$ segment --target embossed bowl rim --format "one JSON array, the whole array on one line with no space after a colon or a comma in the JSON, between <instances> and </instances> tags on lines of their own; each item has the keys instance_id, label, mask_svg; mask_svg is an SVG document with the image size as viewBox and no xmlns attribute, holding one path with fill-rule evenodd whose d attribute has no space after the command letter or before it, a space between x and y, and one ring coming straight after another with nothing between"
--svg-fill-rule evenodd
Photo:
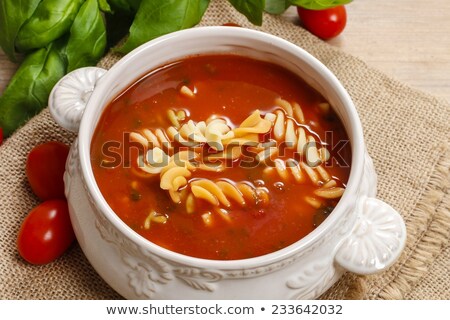
<instances>
[{"instance_id":1,"label":"embossed bowl rim","mask_svg":"<svg viewBox=\"0 0 450 320\"><path fill-rule=\"evenodd\" d=\"M96 203L97 207L114 226L125 236L138 245L163 258L185 265L201 268L209 268L231 270L260 267L281 261L301 252L326 235L339 220L348 208L347 204L356 201L355 196L362 178L364 159L364 151L363 130L355 107L349 95L334 74L317 59L303 49L281 38L262 32L243 28L229 27L201 27L175 32L158 38L142 45L125 56L113 66L98 82L85 110L81 123L79 133L79 151L82 173L87 189ZM352 147L352 163L346 190L335 208L328 218L318 227L306 236L294 243L282 249L265 255L252 258L237 260L212 260L192 257L171 251L155 244L147 240L134 231L117 216L104 199L96 183L91 166L90 155L90 145L92 134L97 125L98 117L98 105L102 106L101 111L115 97L104 97L112 80L127 71L127 67L134 61L143 57L145 53L166 46L172 46L175 50L177 43L193 41L200 38L205 39L221 39L225 45L231 43L237 46L248 46L257 44L259 48L284 54L292 59L297 59L295 63L312 69L320 83L326 83L328 89L320 94L333 96L343 106L336 109L346 129ZM143 74L136 74L135 79L139 79ZM154 65L149 70L160 66ZM179 59L184 56L180 52Z\"/></svg>"}]
</instances>

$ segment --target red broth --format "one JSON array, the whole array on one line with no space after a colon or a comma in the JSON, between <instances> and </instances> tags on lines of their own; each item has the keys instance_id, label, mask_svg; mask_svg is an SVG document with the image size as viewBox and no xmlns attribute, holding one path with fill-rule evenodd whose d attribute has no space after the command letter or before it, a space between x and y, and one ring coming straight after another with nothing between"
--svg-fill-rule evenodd
<instances>
[{"instance_id":1,"label":"red broth","mask_svg":"<svg viewBox=\"0 0 450 320\"><path fill-rule=\"evenodd\" d=\"M224 179L233 183L243 182L255 187L262 188L268 197L263 204L250 203L244 206L233 204L225 210L225 216L211 209L211 204L201 199L196 199L195 212L188 214L185 203L174 203L167 191L160 188L160 176L144 173L137 168L138 147L128 140L126 133L158 128L165 130L172 125L167 116L167 110L184 110L187 118L197 122L208 119L212 115L225 119L231 127L236 127L253 112L257 109L263 114L280 109L274 102L277 98L299 103L303 112L305 120L302 124L295 122L297 130L301 127L322 146L326 147L332 156L323 165L336 187L344 188L349 176L351 154L347 136L341 122L320 94L291 72L273 64L233 55L208 55L187 58L154 70L134 83L107 106L96 128L91 145L92 169L98 185L105 199L115 213L138 234L160 246L185 255L208 259L225 260L250 258L270 253L283 248L299 240L311 232L329 213L338 202L339 197L330 199L318 197L314 192L327 183L325 178L315 184L308 177L298 184L292 177L284 180L265 165L260 165L249 168L243 167L241 158L227 162L227 168L222 172L195 170L188 179L189 184L198 179L209 179L213 181ZM164 216L163 222L147 221L151 211ZM192 97L180 93L181 86L189 87L196 95ZM285 150L285 154L277 157L284 159L296 156L294 150ZM272 132L260 135L260 141L267 141Z\"/></svg>"}]
</instances>

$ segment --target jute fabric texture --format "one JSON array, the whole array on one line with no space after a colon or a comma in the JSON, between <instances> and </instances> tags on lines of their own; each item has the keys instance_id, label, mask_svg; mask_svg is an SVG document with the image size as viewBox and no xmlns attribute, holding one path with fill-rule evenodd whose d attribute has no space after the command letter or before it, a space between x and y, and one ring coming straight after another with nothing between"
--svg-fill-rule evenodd
<instances>
[{"instance_id":1,"label":"jute fabric texture","mask_svg":"<svg viewBox=\"0 0 450 320\"><path fill-rule=\"evenodd\" d=\"M279 17L265 15L263 26L258 29L285 39L303 48L319 59L337 76L351 96L356 106L363 125L368 152L372 156L378 176L378 197L391 205L399 211L406 221L408 235L405 250L396 264L381 274L363 277L348 273L326 293L320 298L327 299L450 299L450 145L450 106L446 102L412 89L367 66L364 62L337 49L314 37L298 26ZM121 299L119 295L112 290L97 274L86 259L78 246L74 245L67 254L51 264L40 266L33 266L23 261L17 253L15 242L20 225L26 214L40 201L31 193L24 171L27 153L37 144L53 140L69 143L73 141L74 135L57 126L46 109L11 136L0 148L0 299ZM233 22L249 28L255 28L225 1L213 0L200 25L207 26ZM121 57L116 54L107 54L98 65L108 69Z\"/></svg>"}]
</instances>

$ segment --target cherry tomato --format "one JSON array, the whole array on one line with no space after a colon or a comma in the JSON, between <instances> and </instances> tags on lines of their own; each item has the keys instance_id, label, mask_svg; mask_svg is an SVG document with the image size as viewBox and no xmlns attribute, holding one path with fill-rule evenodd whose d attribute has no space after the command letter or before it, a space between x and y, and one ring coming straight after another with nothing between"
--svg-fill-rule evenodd
<instances>
[{"instance_id":1,"label":"cherry tomato","mask_svg":"<svg viewBox=\"0 0 450 320\"><path fill-rule=\"evenodd\" d=\"M37 146L31 150L28 156L26 164L26 174L32 190L41 200L58 199L64 199L64 187L63 176L65 169L65 165L69 151L69 147L63 143L57 142L49 142Z\"/></svg>"},{"instance_id":2,"label":"cherry tomato","mask_svg":"<svg viewBox=\"0 0 450 320\"><path fill-rule=\"evenodd\" d=\"M342 5L331 8L322 10L311 10L300 7L297 7L299 17L305 28L318 37L324 39L329 39L335 37L341 33L345 27L347 18L346 11L345 7Z\"/></svg>"},{"instance_id":3,"label":"cherry tomato","mask_svg":"<svg viewBox=\"0 0 450 320\"><path fill-rule=\"evenodd\" d=\"M0 146L2 144L3 140L3 131L1 127L0 129Z\"/></svg>"},{"instance_id":4,"label":"cherry tomato","mask_svg":"<svg viewBox=\"0 0 450 320\"><path fill-rule=\"evenodd\" d=\"M239 27L241 27L240 25L232 22L227 22L229 23L225 23L221 26Z\"/></svg>"},{"instance_id":5,"label":"cherry tomato","mask_svg":"<svg viewBox=\"0 0 450 320\"><path fill-rule=\"evenodd\" d=\"M45 264L50 262L61 256L67 250L74 240L75 237L70 220L67 201L58 199L56 200L49 200L44 202L33 209L27 216L23 222L19 231L17 242L17 247L20 254L27 262L34 264Z\"/></svg>"}]
</instances>

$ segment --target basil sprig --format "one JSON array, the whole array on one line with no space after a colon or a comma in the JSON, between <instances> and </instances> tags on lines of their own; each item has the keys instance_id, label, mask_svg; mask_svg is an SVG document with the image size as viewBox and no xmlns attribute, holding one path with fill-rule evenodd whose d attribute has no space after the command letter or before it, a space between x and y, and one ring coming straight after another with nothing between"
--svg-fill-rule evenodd
<instances>
[{"instance_id":1,"label":"basil sprig","mask_svg":"<svg viewBox=\"0 0 450 320\"><path fill-rule=\"evenodd\" d=\"M24 52L34 49L43 48L66 33L70 28L84 0L44 0L40 2L32 16L23 24L17 35L15 42L16 47L19 51Z\"/></svg>"},{"instance_id":2,"label":"basil sprig","mask_svg":"<svg viewBox=\"0 0 450 320\"><path fill-rule=\"evenodd\" d=\"M209 3L209 0L168 0L164 1L156 0L143 0L140 5L130 29L130 33L129 37L123 46L118 50L123 53L126 53L147 41L171 32L191 27L199 23Z\"/></svg>"},{"instance_id":3,"label":"basil sprig","mask_svg":"<svg viewBox=\"0 0 450 320\"><path fill-rule=\"evenodd\" d=\"M265 5L265 0L229 0L233 7L241 13L245 15L250 22L256 25L262 25L263 13Z\"/></svg>"},{"instance_id":4,"label":"basil sprig","mask_svg":"<svg viewBox=\"0 0 450 320\"><path fill-rule=\"evenodd\" d=\"M35 51L27 56L11 80L7 88L0 98L0 122L5 135L11 134L15 129L26 121L33 115L38 113L41 109L47 105L48 97L52 88L56 83L66 73L66 63L61 56L62 46L58 43L53 43L48 46Z\"/></svg>"},{"instance_id":5,"label":"basil sprig","mask_svg":"<svg viewBox=\"0 0 450 320\"><path fill-rule=\"evenodd\" d=\"M41 0L18 1L16 0L2 0L0 3L0 46L11 61L16 62L15 45L16 38L19 31L22 26L31 16L41 1Z\"/></svg>"},{"instance_id":6,"label":"basil sprig","mask_svg":"<svg viewBox=\"0 0 450 320\"><path fill-rule=\"evenodd\" d=\"M287 10L285 9L290 8L291 4L289 0L266 0L265 2L265 6L264 11L265 11L271 14L275 14L276 15L281 14Z\"/></svg>"},{"instance_id":7,"label":"basil sprig","mask_svg":"<svg viewBox=\"0 0 450 320\"><path fill-rule=\"evenodd\" d=\"M70 29L70 36L68 40L66 51L68 66L67 71L69 72L75 69L86 66L96 64L99 59L103 56L106 46L106 24L100 10L99 3L95 0L87 0L80 9Z\"/></svg>"},{"instance_id":8,"label":"basil sprig","mask_svg":"<svg viewBox=\"0 0 450 320\"><path fill-rule=\"evenodd\" d=\"M211 0L29 0L25 1L15 0L0 0L0 46L11 61L16 61L16 51L25 54L23 62L0 97L0 126L7 136L47 105L48 96L54 84L66 73L77 68L96 64L106 50L124 36L128 34L128 38L121 47L115 49L120 52L125 53L150 40L171 32L191 27L199 23ZM352 0L227 0L233 7L255 25L262 25L264 11L273 14L282 14L291 4L311 9L322 9L348 3Z\"/></svg>"}]
</instances>

